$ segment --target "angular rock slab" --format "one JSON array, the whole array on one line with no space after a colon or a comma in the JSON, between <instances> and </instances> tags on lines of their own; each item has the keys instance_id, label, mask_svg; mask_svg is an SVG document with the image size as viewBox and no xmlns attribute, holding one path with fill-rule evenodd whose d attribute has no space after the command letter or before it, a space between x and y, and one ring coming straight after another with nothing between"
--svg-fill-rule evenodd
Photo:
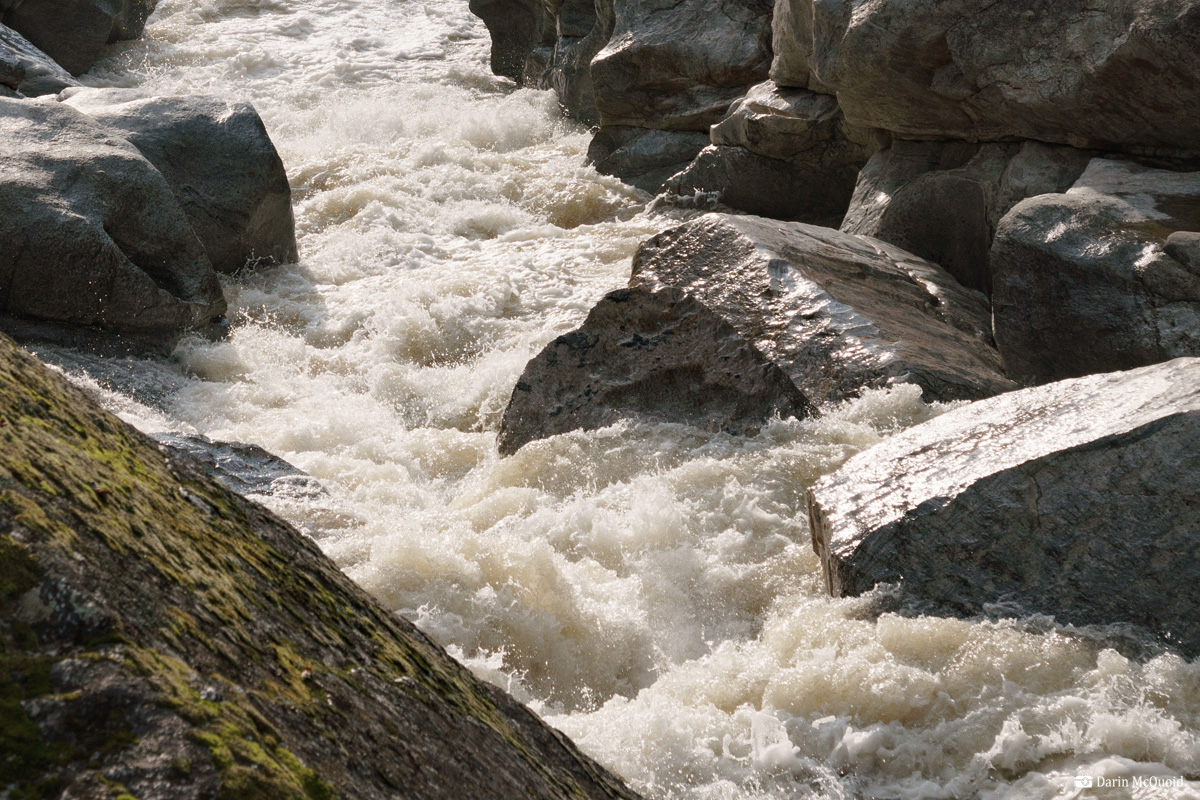
<instances>
[{"instance_id":1,"label":"angular rock slab","mask_svg":"<svg viewBox=\"0 0 1200 800\"><path fill-rule=\"evenodd\" d=\"M1016 388L1000 371L1000 357L990 343L988 307L982 295L964 289L941 268L884 242L815 226L744 216L709 214L647 240L635 255L630 286L682 289L722 317L790 376L805 395L817 402L834 401L856 395L863 389L901 383L920 384L927 400L978 399Z\"/></svg>"},{"instance_id":2,"label":"angular rock slab","mask_svg":"<svg viewBox=\"0 0 1200 800\"><path fill-rule=\"evenodd\" d=\"M1001 222L990 254L995 338L1011 377L1034 383L1137 367L1181 356L1200 355L1200 265L1191 261L1180 243L1200 230L1200 174L1150 169L1127 162L1095 159L1067 193L1038 196L1018 204Z\"/></svg>"},{"instance_id":3,"label":"angular rock slab","mask_svg":"<svg viewBox=\"0 0 1200 800\"><path fill-rule=\"evenodd\" d=\"M813 50L806 56L809 67L835 89L848 121L867 127L879 127L908 138L983 141L1031 139L1089 149L1155 148L1195 152L1200 138L1200 0L1001 0L825 0L812 3Z\"/></svg>"},{"instance_id":4,"label":"angular rock slab","mask_svg":"<svg viewBox=\"0 0 1200 800\"><path fill-rule=\"evenodd\" d=\"M595 306L581 328L557 338L528 363L515 388L499 429L499 453L509 456L528 442L573 430L595 430L631 417L657 421L683 423L714 431L750 436L772 417L805 417L813 412L809 402L784 373L722 319L678 290L623 289L608 294Z\"/></svg>"},{"instance_id":5,"label":"angular rock slab","mask_svg":"<svg viewBox=\"0 0 1200 800\"><path fill-rule=\"evenodd\" d=\"M132 144L78 111L55 102L0 99L0 137L5 143L0 157L0 314L55 323L99 326L168 343L187 329L204 329L223 315L226 305L219 281L164 178Z\"/></svg>"},{"instance_id":6,"label":"angular rock slab","mask_svg":"<svg viewBox=\"0 0 1200 800\"><path fill-rule=\"evenodd\" d=\"M1200 359L1186 358L1131 371L1091 376L1015 392L959 408L895 436L857 456L808 491L808 508L814 548L823 562L828 587L834 596L856 596L880 584L899 584L900 601L910 612L974 616L999 603L1007 614L1051 614L1062 624L1131 623L1149 628L1192 658L1200 653L1200 448Z\"/></svg>"},{"instance_id":7,"label":"angular rock slab","mask_svg":"<svg viewBox=\"0 0 1200 800\"><path fill-rule=\"evenodd\" d=\"M708 143L708 134L692 131L669 131L617 126L598 129L590 144L587 156L598 172L618 177L644 191L657 193L665 181L686 167Z\"/></svg>"},{"instance_id":8,"label":"angular rock slab","mask_svg":"<svg viewBox=\"0 0 1200 800\"><path fill-rule=\"evenodd\" d=\"M0 69L12 76L19 72L15 86L8 80L0 79L0 84L4 84L28 97L55 94L70 86L78 86L78 81L50 58L17 32L0 24Z\"/></svg>"},{"instance_id":9,"label":"angular rock slab","mask_svg":"<svg viewBox=\"0 0 1200 800\"><path fill-rule=\"evenodd\" d=\"M157 0L0 0L0 22L16 30L73 75L81 75L102 57L105 46L112 42L137 38L142 34L146 20L157 5Z\"/></svg>"},{"instance_id":10,"label":"angular rock slab","mask_svg":"<svg viewBox=\"0 0 1200 800\"><path fill-rule=\"evenodd\" d=\"M166 178L215 270L231 274L249 265L268 263L294 263L298 257L290 188L284 166L258 114L249 103L228 101L212 96L146 96L138 90L78 88L63 93L63 101L127 138Z\"/></svg>"}]
</instances>

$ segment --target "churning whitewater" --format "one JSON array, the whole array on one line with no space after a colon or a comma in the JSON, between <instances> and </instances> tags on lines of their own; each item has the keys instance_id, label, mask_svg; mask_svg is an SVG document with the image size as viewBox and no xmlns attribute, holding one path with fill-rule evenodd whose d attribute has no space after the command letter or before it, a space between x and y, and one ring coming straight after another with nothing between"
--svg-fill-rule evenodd
<instances>
[{"instance_id":1,"label":"churning whitewater","mask_svg":"<svg viewBox=\"0 0 1200 800\"><path fill-rule=\"evenodd\" d=\"M626 283L634 248L687 213L647 211L651 197L584 166L588 132L561 117L553 94L514 87L489 73L487 32L458 0L163 0L142 41L122 45L84 81L168 93L212 93L253 102L268 126L292 181L302 261L229 280L231 336L220 343L186 339L171 361L87 358L48 347L37 351L101 397L109 408L147 432L177 431L259 444L319 478L329 494L274 494L263 500L316 539L349 575L479 673L509 690L650 798L1050 798L1076 795L1076 776L1095 775L1129 785L1096 791L1099 797L1200 797L1200 753L1200 664L1146 652L1118 630L1062 629L1045 619L982 622L870 614L868 601L827 599L804 518L803 489L882 437L940 413L913 389L871 393L811 421L777 421L749 440L709 434L685 426L627 424L535 442L508 459L495 452L498 421L524 363L553 338L576 326L599 296Z\"/></svg>"}]
</instances>

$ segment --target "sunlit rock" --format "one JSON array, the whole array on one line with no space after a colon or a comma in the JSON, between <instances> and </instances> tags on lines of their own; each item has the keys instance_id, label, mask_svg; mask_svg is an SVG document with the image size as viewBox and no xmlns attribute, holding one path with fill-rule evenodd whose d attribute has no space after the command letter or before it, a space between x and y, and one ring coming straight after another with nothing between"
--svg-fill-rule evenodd
<instances>
[{"instance_id":1,"label":"sunlit rock","mask_svg":"<svg viewBox=\"0 0 1200 800\"><path fill-rule=\"evenodd\" d=\"M942 615L976 615L996 605L1004 615L1051 614L1062 624L1130 623L1145 627L1191 656L1200 655L1200 586L1195 569L1200 537L1200 359L1187 358L1132 371L1091 376L1015 392L959 408L895 436L857 456L809 490L808 501L814 547L823 562L829 589L834 596L860 595L880 584L899 584L899 600L909 611Z\"/></svg>"},{"instance_id":2,"label":"sunlit rock","mask_svg":"<svg viewBox=\"0 0 1200 800\"><path fill-rule=\"evenodd\" d=\"M807 400L786 375L727 322L675 288L652 292L640 288L611 292L594 307L581 327L554 340L525 367L505 412L499 434L499 451L506 456L531 441L570 431L598 429L628 418L683 423L711 431L745 435L755 433L773 417L805 417L813 411Z\"/></svg>"},{"instance_id":3,"label":"sunlit rock","mask_svg":"<svg viewBox=\"0 0 1200 800\"><path fill-rule=\"evenodd\" d=\"M141 37L146 20L157 4L157 0L0 0L0 22L16 30L70 73L76 75L83 73L101 58L108 43Z\"/></svg>"},{"instance_id":4,"label":"sunlit rock","mask_svg":"<svg viewBox=\"0 0 1200 800\"><path fill-rule=\"evenodd\" d=\"M19 91L24 96L30 97L57 93L70 86L77 86L79 82L44 53L39 50L17 32L0 24L0 67L5 77L0 78L0 84Z\"/></svg>"},{"instance_id":5,"label":"sunlit rock","mask_svg":"<svg viewBox=\"0 0 1200 800\"><path fill-rule=\"evenodd\" d=\"M0 137L5 143L0 155L0 287L0 312L12 319L79 326L97 325L166 346L185 330L204 329L222 316L226 304L218 279L165 179L132 144L77 110L57 103L0 98Z\"/></svg>"},{"instance_id":6,"label":"sunlit rock","mask_svg":"<svg viewBox=\"0 0 1200 800\"><path fill-rule=\"evenodd\" d=\"M710 214L649 239L635 255L631 285L654 289L672 287L684 290L720 316L782 368L807 396L818 402L842 399L867 388L902 383L918 383L928 400L976 399L1015 388L1001 373L999 356L990 343L988 308L983 295L964 289L941 268L881 241L809 225L744 216Z\"/></svg>"},{"instance_id":7,"label":"sunlit rock","mask_svg":"<svg viewBox=\"0 0 1200 800\"><path fill-rule=\"evenodd\" d=\"M1200 174L1150 169L1126 162L1096 159L1067 193L1038 196L1019 204L1001 221L991 253L995 337L1010 375L1022 381L1042 382L1145 365L1184 355L1200 355L1200 266L1189 254L1187 233L1200 231Z\"/></svg>"},{"instance_id":8,"label":"sunlit rock","mask_svg":"<svg viewBox=\"0 0 1200 800\"><path fill-rule=\"evenodd\" d=\"M124 136L160 171L171 187L215 270L231 274L249 265L295 262L298 258L290 189L284 166L257 113L250 104L201 95L175 96L149 96L138 90L80 88L65 92L63 101Z\"/></svg>"}]
</instances>

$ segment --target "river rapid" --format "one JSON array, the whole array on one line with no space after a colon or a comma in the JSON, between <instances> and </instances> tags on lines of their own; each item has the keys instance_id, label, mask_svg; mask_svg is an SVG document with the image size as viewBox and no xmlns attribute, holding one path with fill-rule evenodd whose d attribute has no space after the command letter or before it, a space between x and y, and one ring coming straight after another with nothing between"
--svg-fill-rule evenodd
<instances>
[{"instance_id":1,"label":"river rapid","mask_svg":"<svg viewBox=\"0 0 1200 800\"><path fill-rule=\"evenodd\" d=\"M738 439L675 425L627 424L535 442L507 460L497 457L495 431L524 363L548 341L578 324L599 296L626 283L635 246L688 212L647 212L651 197L584 166L588 131L561 118L553 94L515 87L489 73L487 31L458 0L162 0L142 41L123 44L84 81L98 86L139 86L160 93L211 93L252 102L264 118L291 177L302 261L227 280L232 334L222 343L185 340L170 361L87 357L54 348L34 348L124 418L147 432L179 431L259 444L319 478L329 496L275 494L263 500L310 535L351 577L481 675L505 687L649 798L703 800L765 798L1043 798L1080 796L1075 777L1089 775L1129 784L1085 792L1084 797L1199 797L1200 753L1200 664L1142 650L1118 631L1061 628L1041 618L975 622L872 614L870 601L826 599L804 514L803 489L879 439L946 410L922 403L916 390L873 392L810 421L773 422L754 438Z\"/></svg>"}]
</instances>

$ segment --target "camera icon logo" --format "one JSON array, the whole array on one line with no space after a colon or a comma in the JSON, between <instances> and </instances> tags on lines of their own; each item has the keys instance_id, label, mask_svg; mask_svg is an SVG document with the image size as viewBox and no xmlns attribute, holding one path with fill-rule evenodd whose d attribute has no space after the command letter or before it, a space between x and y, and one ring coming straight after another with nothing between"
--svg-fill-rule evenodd
<instances>
[{"instance_id":1,"label":"camera icon logo","mask_svg":"<svg viewBox=\"0 0 1200 800\"><path fill-rule=\"evenodd\" d=\"M1076 789L1089 788L1094 788L1094 777L1090 775L1084 776L1076 776L1074 779L1074 784Z\"/></svg>"}]
</instances>

